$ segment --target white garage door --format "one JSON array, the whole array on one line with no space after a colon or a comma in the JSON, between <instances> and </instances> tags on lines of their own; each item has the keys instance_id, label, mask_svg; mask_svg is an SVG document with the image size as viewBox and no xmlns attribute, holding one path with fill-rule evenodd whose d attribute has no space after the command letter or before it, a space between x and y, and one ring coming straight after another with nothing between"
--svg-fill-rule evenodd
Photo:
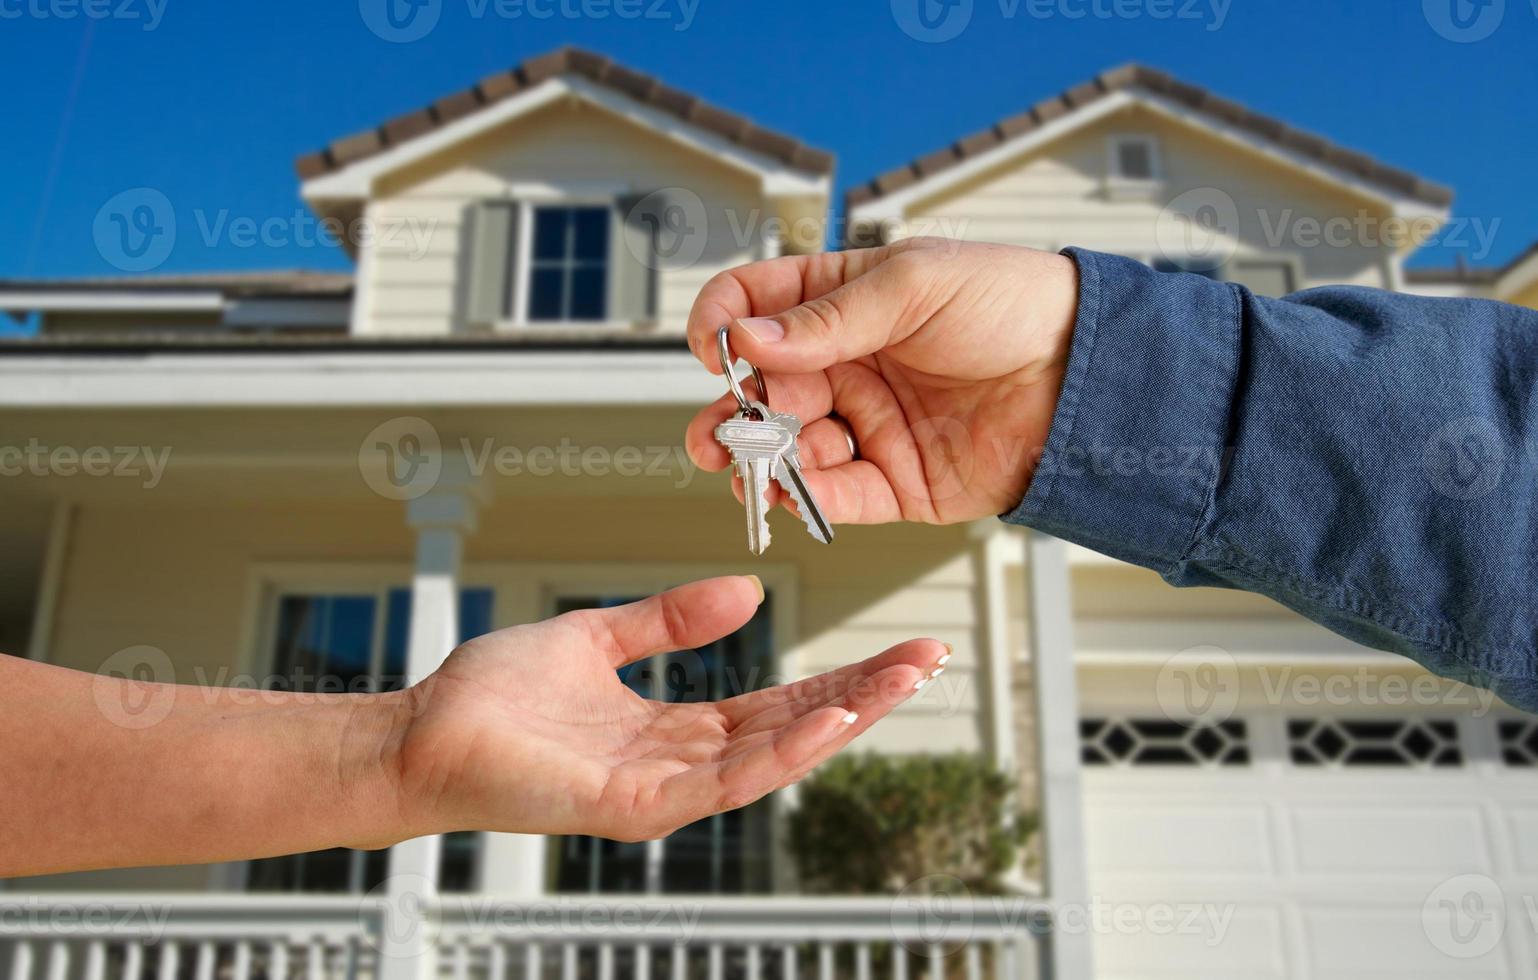
<instances>
[{"instance_id":1,"label":"white garage door","mask_svg":"<svg viewBox=\"0 0 1538 980\"><path fill-rule=\"evenodd\" d=\"M1064 927L1093 929L1100 978L1269 979L1538 978L1538 720L1516 715L1330 709L1328 714L1279 707L1237 712L1221 723L1192 727L1170 721L1157 708L1097 710L1089 689L1081 734L1092 903Z\"/></svg>"}]
</instances>

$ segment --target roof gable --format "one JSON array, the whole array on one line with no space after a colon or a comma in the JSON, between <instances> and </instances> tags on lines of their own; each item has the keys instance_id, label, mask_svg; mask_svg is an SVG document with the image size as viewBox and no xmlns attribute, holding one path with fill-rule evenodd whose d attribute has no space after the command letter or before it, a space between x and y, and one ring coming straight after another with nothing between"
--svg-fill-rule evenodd
<instances>
[{"instance_id":1,"label":"roof gable","mask_svg":"<svg viewBox=\"0 0 1538 980\"><path fill-rule=\"evenodd\" d=\"M1081 117L1087 122L1112 99L1144 99L1164 103L1213 128L1232 133L1297 160L1322 166L1355 183L1366 184L1389 196L1408 199L1437 208L1445 208L1452 200L1452 190L1254 111L1197 86L1183 83L1164 72L1134 64L1113 69L1019 113L851 189L846 196L846 214L853 214L933 179L939 184L991 152L1037 137L1066 132Z\"/></svg>"},{"instance_id":2,"label":"roof gable","mask_svg":"<svg viewBox=\"0 0 1538 980\"><path fill-rule=\"evenodd\" d=\"M324 177L427 137L560 76L577 76L649 109L689 124L741 148L796 170L821 176L832 173L834 156L789 136L754 124L751 120L708 103L688 93L670 87L649 75L627 68L602 55L572 47L563 47L481 80L477 85L442 97L429 106L410 112L363 132L337 140L324 149L298 158L295 165L300 177L306 181Z\"/></svg>"}]
</instances>

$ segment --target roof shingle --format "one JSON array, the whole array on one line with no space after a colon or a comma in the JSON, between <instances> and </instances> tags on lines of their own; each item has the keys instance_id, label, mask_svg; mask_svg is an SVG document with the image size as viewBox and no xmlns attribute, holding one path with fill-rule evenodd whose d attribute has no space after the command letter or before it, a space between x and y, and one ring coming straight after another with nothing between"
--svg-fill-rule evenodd
<instances>
[{"instance_id":1,"label":"roof shingle","mask_svg":"<svg viewBox=\"0 0 1538 980\"><path fill-rule=\"evenodd\" d=\"M490 75L474 86L442 97L428 107L406 113L375 128L333 142L322 150L299 157L295 167L301 179L312 179L389 150L540 83L563 74L578 74L645 104L692 123L795 168L818 174L832 173L835 157L829 152L808 146L788 135L757 126L746 117L709 104L691 94L666 86L657 78L616 63L601 54L573 47L564 47L530 59L510 69Z\"/></svg>"},{"instance_id":2,"label":"roof shingle","mask_svg":"<svg viewBox=\"0 0 1538 980\"><path fill-rule=\"evenodd\" d=\"M1162 95L1201 113L1393 191L1442 208L1452 201L1452 190L1376 160L1367 155L1332 143L1319 135L1295 128L1193 84L1185 83L1160 70L1137 64L1127 64L1113 69L981 131L959 139L951 147L921 157L849 190L846 195L846 211L957 165L1025 132L1093 103L1111 93L1135 88Z\"/></svg>"}]
</instances>

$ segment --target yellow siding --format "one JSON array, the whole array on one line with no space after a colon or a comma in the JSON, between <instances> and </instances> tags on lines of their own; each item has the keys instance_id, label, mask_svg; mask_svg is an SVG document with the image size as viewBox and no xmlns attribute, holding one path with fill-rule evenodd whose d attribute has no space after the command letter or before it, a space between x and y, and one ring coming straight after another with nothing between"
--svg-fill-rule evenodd
<instances>
[{"instance_id":1,"label":"yellow siding","mask_svg":"<svg viewBox=\"0 0 1538 980\"><path fill-rule=\"evenodd\" d=\"M704 255L696 261L664 261L660 276L659 325L662 330L682 332L697 289L713 274L754 258L758 231L768 214L757 179L685 148L667 138L584 103L570 102L542 109L384 180L368 206L368 215L379 232L381 244L365 262L362 274L368 279L361 332L372 334L450 333L464 329L463 284L467 211L475 201L527 194L532 187L553 185L622 188L625 193L645 193L668 188L699 196L706 218Z\"/></svg>"},{"instance_id":2,"label":"yellow siding","mask_svg":"<svg viewBox=\"0 0 1538 980\"><path fill-rule=\"evenodd\" d=\"M1306 219L1352 218L1365 208L1369 215L1386 216L1382 207L1324 184L1250 150L1238 148L1188 124L1133 106L910 207L905 216L911 231L1050 249L1074 245L1147 259L1159 254L1158 223L1164 204L1189 191L1215 187L1233 198L1239 217L1236 247L1239 255L1261 255L1283 251L1299 256L1304 263L1304 286L1332 283L1388 286L1389 251L1355 241L1345 246L1300 247L1295 241L1307 239ZM1165 182L1155 199L1134 199L1107 193L1108 137L1113 135L1151 135L1157 138ZM1269 244L1278 229L1284 232L1281 246Z\"/></svg>"}]
</instances>

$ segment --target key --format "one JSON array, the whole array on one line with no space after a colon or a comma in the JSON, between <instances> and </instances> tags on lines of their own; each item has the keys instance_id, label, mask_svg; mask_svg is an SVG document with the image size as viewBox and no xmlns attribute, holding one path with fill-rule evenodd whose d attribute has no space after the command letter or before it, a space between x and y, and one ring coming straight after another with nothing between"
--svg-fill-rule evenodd
<instances>
[{"instance_id":1,"label":"key","mask_svg":"<svg viewBox=\"0 0 1538 980\"><path fill-rule=\"evenodd\" d=\"M739 476L743 481L748 533L749 550L756 555L762 555L769 545L771 536L767 520L769 483L786 450L794 448L798 421L794 431L780 419L757 403L751 403L751 409L759 418L753 418L741 412L719 425L715 431L715 437L730 453Z\"/></svg>"},{"instance_id":2,"label":"key","mask_svg":"<svg viewBox=\"0 0 1538 980\"><path fill-rule=\"evenodd\" d=\"M793 415L773 412L760 402L750 402L748 411L756 418L741 412L717 428L715 437L731 452L739 474L743 480L749 532L749 548L756 554L762 554L770 542L766 498L769 478L779 484L796 504L797 513L815 540L831 544L833 533L802 475L796 439L801 430L801 422Z\"/></svg>"}]
</instances>

